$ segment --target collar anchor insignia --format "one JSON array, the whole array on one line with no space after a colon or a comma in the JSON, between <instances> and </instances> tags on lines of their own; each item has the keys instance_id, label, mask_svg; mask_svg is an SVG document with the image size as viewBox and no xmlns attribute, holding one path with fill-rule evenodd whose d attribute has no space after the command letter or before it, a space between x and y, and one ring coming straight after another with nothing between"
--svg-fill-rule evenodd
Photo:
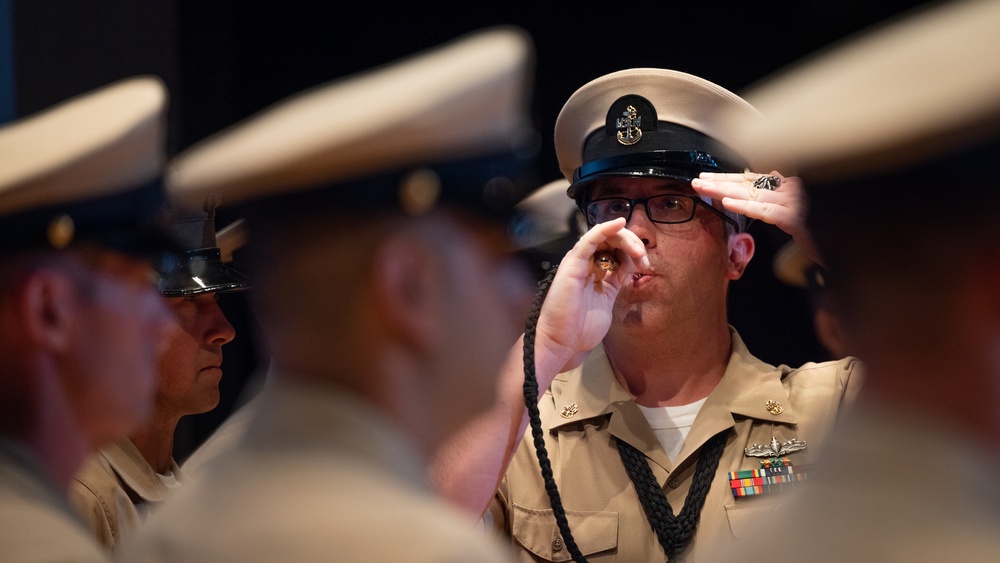
<instances>
[{"instance_id":1,"label":"collar anchor insignia","mask_svg":"<svg viewBox=\"0 0 1000 563\"><path fill-rule=\"evenodd\" d=\"M771 414L777 416L784 412L784 407L779 402L772 400L767 400L764 405L765 407Z\"/></svg>"},{"instance_id":2,"label":"collar anchor insignia","mask_svg":"<svg viewBox=\"0 0 1000 563\"><path fill-rule=\"evenodd\" d=\"M572 418L578 412L579 408L577 403L566 404L559 415L564 418Z\"/></svg>"}]
</instances>

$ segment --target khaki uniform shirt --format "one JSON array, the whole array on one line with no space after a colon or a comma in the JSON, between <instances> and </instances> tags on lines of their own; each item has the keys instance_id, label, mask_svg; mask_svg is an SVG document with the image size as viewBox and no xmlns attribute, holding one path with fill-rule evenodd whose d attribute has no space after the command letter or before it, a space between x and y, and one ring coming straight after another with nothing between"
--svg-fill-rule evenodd
<instances>
[{"instance_id":1,"label":"khaki uniform shirt","mask_svg":"<svg viewBox=\"0 0 1000 563\"><path fill-rule=\"evenodd\" d=\"M807 448L786 456L797 466L811 464L827 430L843 404L855 395L860 380L855 360L805 365L797 369L771 366L751 356L737 333L732 329L732 353L723 378L706 399L676 460L670 462L641 410L615 378L602 345L593 351L579 368L557 376L539 403L547 450L574 540L591 563L665 561L665 554L649 524L613 439L622 439L646 454L651 468L675 514L679 514L691 484L700 449L707 440L724 429L732 429L709 492L695 534L684 553L688 562L696 563L708 551L739 536L755 519L767 518L782 495L773 493L734 499L728 477L730 471L760 468L760 458L748 457L743 450L755 444L804 440ZM560 536L542 480L529 428L518 448L489 512L496 526L511 537L512 546L522 561L566 561L571 558ZM781 410L764 406L769 400L781 405Z\"/></svg>"},{"instance_id":2,"label":"khaki uniform shirt","mask_svg":"<svg viewBox=\"0 0 1000 563\"><path fill-rule=\"evenodd\" d=\"M299 384L280 377L271 379L259 396L245 433L234 446L189 477L182 490L152 514L134 538L118 551L122 562L173 561L189 563L267 561L344 561L471 562L496 563L507 561L502 546L494 544L467 518L433 494L426 482L425 464L395 425L375 409L356 398L324 386Z\"/></svg>"},{"instance_id":3,"label":"khaki uniform shirt","mask_svg":"<svg viewBox=\"0 0 1000 563\"><path fill-rule=\"evenodd\" d=\"M1000 561L1000 489L997 485L1000 463L997 444L975 443L929 411L904 412L883 404L868 404L847 412L824 448L822 470L804 486L797 489L767 530L760 521L753 532L714 560L721 562L818 562L872 561L896 563L951 561L991 563Z\"/></svg>"},{"instance_id":4,"label":"khaki uniform shirt","mask_svg":"<svg viewBox=\"0 0 1000 563\"><path fill-rule=\"evenodd\" d=\"M201 471L204 466L210 464L223 453L233 448L243 438L258 401L255 397L230 414L220 426L196 449L190 455L182 464L185 475L193 475Z\"/></svg>"},{"instance_id":5,"label":"khaki uniform shirt","mask_svg":"<svg viewBox=\"0 0 1000 563\"><path fill-rule=\"evenodd\" d=\"M98 563L107 561L107 557L76 516L62 494L49 479L39 464L24 449L0 438L0 559L17 563L48 562Z\"/></svg>"},{"instance_id":6,"label":"khaki uniform shirt","mask_svg":"<svg viewBox=\"0 0 1000 563\"><path fill-rule=\"evenodd\" d=\"M103 447L90 457L75 477L69 492L70 502L87 523L101 544L113 551L139 527L151 506L167 498L171 492L135 446L129 439ZM174 476L180 482L184 478L176 464L172 462Z\"/></svg>"}]
</instances>

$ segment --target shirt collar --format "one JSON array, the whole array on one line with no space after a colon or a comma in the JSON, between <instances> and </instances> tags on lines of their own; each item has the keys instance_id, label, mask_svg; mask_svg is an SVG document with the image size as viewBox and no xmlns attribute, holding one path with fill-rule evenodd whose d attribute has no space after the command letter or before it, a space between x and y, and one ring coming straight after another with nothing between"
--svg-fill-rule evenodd
<instances>
[{"instance_id":1,"label":"shirt collar","mask_svg":"<svg viewBox=\"0 0 1000 563\"><path fill-rule=\"evenodd\" d=\"M782 384L782 370L761 361L750 354L736 330L730 327L732 350L723 378L709 396L699 417L708 416L715 420L726 420L731 426L734 416L746 417L787 424L796 424L796 417ZM559 417L551 426L555 431L564 425L586 419L609 415L622 402L632 402L632 397L619 383L613 372L603 345L598 345L587 357L581 366L573 370L557 375L551 389Z\"/></svg>"},{"instance_id":2,"label":"shirt collar","mask_svg":"<svg viewBox=\"0 0 1000 563\"><path fill-rule=\"evenodd\" d=\"M129 440L124 440L101 448L99 453L108 463L125 484L141 498L148 502L160 502L166 499L171 493L152 467L145 459L134 443ZM171 459L172 470L179 482L185 479L175 461Z\"/></svg>"}]
</instances>

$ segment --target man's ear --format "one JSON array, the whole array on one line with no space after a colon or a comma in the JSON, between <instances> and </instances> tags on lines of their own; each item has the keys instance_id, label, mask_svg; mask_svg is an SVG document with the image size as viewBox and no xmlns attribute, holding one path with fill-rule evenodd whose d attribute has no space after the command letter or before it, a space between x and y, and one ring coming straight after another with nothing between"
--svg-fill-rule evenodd
<instances>
[{"instance_id":1,"label":"man's ear","mask_svg":"<svg viewBox=\"0 0 1000 563\"><path fill-rule=\"evenodd\" d=\"M41 347L58 352L64 351L70 344L73 311L76 307L78 298L72 281L64 275L49 270L41 269L29 274L18 289L15 298L16 307L27 339Z\"/></svg>"},{"instance_id":2,"label":"man's ear","mask_svg":"<svg viewBox=\"0 0 1000 563\"><path fill-rule=\"evenodd\" d=\"M432 246L417 234L402 232L388 237L377 251L372 269L373 285L373 302L386 334L409 346L424 349L432 344L441 331L438 325L440 307L447 306L440 293L443 289L439 257Z\"/></svg>"},{"instance_id":3,"label":"man's ear","mask_svg":"<svg viewBox=\"0 0 1000 563\"><path fill-rule=\"evenodd\" d=\"M727 270L727 278L731 280L736 280L741 278L746 268L754 254L755 246L755 242L751 234L745 233L733 233L728 240L728 246L729 254Z\"/></svg>"}]
</instances>

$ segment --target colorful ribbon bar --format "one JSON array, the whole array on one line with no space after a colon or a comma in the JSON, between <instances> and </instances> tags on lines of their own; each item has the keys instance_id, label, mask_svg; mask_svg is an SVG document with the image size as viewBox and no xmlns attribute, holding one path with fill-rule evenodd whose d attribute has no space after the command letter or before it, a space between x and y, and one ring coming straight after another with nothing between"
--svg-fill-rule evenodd
<instances>
[{"instance_id":1,"label":"colorful ribbon bar","mask_svg":"<svg viewBox=\"0 0 1000 563\"><path fill-rule=\"evenodd\" d=\"M791 487L797 482L807 480L806 466L795 467L785 466L743 470L729 472L730 486L734 497L741 497L752 496L781 491L786 487Z\"/></svg>"}]
</instances>

